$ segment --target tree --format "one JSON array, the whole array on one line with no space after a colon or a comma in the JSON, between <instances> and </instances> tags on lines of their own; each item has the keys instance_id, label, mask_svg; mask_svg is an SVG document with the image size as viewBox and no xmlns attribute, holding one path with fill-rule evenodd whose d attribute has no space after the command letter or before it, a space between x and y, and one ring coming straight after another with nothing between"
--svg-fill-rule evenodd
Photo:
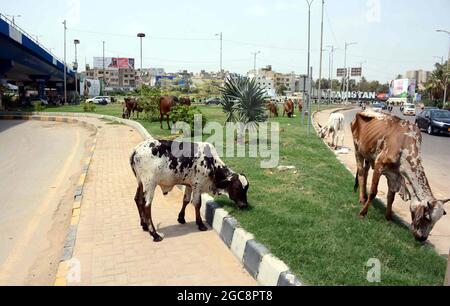
<instances>
[{"instance_id":1,"label":"tree","mask_svg":"<svg viewBox=\"0 0 450 306\"><path fill-rule=\"evenodd\" d=\"M445 87L446 81L446 77L450 71L446 71L448 66L447 63L443 64L436 63L435 67L436 69L432 72L429 79L425 85L425 89L428 96L431 101L441 99L439 100L443 100L443 95ZM448 93L450 88L450 87L446 89Z\"/></svg>"},{"instance_id":2,"label":"tree","mask_svg":"<svg viewBox=\"0 0 450 306\"><path fill-rule=\"evenodd\" d=\"M256 128L259 122L263 122L267 121L267 117L265 104L266 94L264 89L260 87L255 79L250 80L249 78L239 76L239 77L226 80L224 88L221 89L222 97L222 104L223 110L227 115L227 122L234 122L239 121L240 125L238 133L238 140L241 144L244 135L244 131L248 128Z\"/></svg>"},{"instance_id":3,"label":"tree","mask_svg":"<svg viewBox=\"0 0 450 306\"><path fill-rule=\"evenodd\" d=\"M283 84L282 84L278 86L277 85L276 92L279 97L280 96L284 96L286 91L287 91L287 87Z\"/></svg>"}]
</instances>

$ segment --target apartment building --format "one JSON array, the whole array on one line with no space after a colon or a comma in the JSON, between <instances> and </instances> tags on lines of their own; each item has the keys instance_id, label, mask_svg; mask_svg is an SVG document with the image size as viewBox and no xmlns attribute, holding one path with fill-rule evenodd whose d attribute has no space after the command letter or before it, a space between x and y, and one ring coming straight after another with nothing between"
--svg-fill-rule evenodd
<instances>
[{"instance_id":1,"label":"apartment building","mask_svg":"<svg viewBox=\"0 0 450 306\"><path fill-rule=\"evenodd\" d=\"M431 74L431 72L422 70L414 70L412 71L407 71L406 74L406 78L411 79L415 79L417 83L418 88L420 89L424 89L425 84L428 80Z\"/></svg>"},{"instance_id":2,"label":"apartment building","mask_svg":"<svg viewBox=\"0 0 450 306\"><path fill-rule=\"evenodd\" d=\"M105 70L97 68L93 68L95 69L90 69L86 71L86 77L90 79L104 79L106 87L132 88L136 87L136 72L133 68L107 69Z\"/></svg>"}]
</instances>

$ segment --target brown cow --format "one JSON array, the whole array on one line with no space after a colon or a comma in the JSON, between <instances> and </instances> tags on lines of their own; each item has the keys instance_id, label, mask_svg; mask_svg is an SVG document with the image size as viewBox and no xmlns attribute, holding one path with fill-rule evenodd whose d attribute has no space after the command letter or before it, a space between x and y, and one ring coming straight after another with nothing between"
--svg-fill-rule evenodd
<instances>
[{"instance_id":1,"label":"brown cow","mask_svg":"<svg viewBox=\"0 0 450 306\"><path fill-rule=\"evenodd\" d=\"M126 98L124 99L123 110L123 116L122 114L123 119L129 119L136 114L137 114L137 119L139 119L139 114L143 112L143 108L140 106L139 105L138 101L134 98Z\"/></svg>"},{"instance_id":2,"label":"brown cow","mask_svg":"<svg viewBox=\"0 0 450 306\"><path fill-rule=\"evenodd\" d=\"M295 106L293 101L291 100L289 100L284 103L284 110L283 117L287 114L289 118L293 117L295 110Z\"/></svg>"},{"instance_id":3,"label":"brown cow","mask_svg":"<svg viewBox=\"0 0 450 306\"><path fill-rule=\"evenodd\" d=\"M299 99L298 105L299 109L299 113L301 114L303 110L303 102L300 100Z\"/></svg>"},{"instance_id":4,"label":"brown cow","mask_svg":"<svg viewBox=\"0 0 450 306\"><path fill-rule=\"evenodd\" d=\"M398 192L404 201L412 200L410 206L412 218L412 231L417 241L426 241L434 226L441 217L446 214L444 210L444 204L450 200L437 200L433 195L422 165L420 154L422 139L421 131L414 124L391 115L376 113L372 111L367 111L358 114L352 124L352 131L354 140L356 157L358 169L355 185L355 192L360 186L360 202L365 205L360 214L361 219L367 215L370 205L377 195L379 182L382 175L387 177L389 190L386 217L388 221L392 220L392 206ZM368 173L371 167L374 171L371 189L368 197L367 193L367 183Z\"/></svg>"},{"instance_id":5,"label":"brown cow","mask_svg":"<svg viewBox=\"0 0 450 306\"><path fill-rule=\"evenodd\" d=\"M163 129L162 122L165 115L167 118L168 129L170 130L171 129L170 124L170 113L173 107L174 107L179 103L179 99L177 97L171 96L163 96L162 98L161 96L159 103L160 115L160 119L161 129Z\"/></svg>"},{"instance_id":6,"label":"brown cow","mask_svg":"<svg viewBox=\"0 0 450 306\"><path fill-rule=\"evenodd\" d=\"M279 116L278 112L278 108L276 103L272 102L268 102L266 106L269 111L269 117L274 116L272 117L277 117Z\"/></svg>"}]
</instances>

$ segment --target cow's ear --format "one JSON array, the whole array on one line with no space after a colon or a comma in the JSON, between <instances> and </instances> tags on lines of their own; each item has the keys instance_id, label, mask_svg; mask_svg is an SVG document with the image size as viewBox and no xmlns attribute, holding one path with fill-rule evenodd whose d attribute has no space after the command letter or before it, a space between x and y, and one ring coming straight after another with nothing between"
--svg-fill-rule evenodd
<instances>
[{"instance_id":1,"label":"cow's ear","mask_svg":"<svg viewBox=\"0 0 450 306\"><path fill-rule=\"evenodd\" d=\"M321 130L322 128L322 127L319 123L318 125Z\"/></svg>"},{"instance_id":2,"label":"cow's ear","mask_svg":"<svg viewBox=\"0 0 450 306\"><path fill-rule=\"evenodd\" d=\"M448 200L443 200L442 203L445 204L449 202L450 202L450 199L446 199Z\"/></svg>"}]
</instances>

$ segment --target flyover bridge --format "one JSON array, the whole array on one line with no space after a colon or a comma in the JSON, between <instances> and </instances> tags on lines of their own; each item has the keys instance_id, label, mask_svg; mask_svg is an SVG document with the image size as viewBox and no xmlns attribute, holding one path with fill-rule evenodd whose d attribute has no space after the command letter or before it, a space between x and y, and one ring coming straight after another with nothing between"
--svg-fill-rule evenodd
<instances>
[{"instance_id":1,"label":"flyover bridge","mask_svg":"<svg viewBox=\"0 0 450 306\"><path fill-rule=\"evenodd\" d=\"M45 88L56 88L58 93L62 94L64 90L64 62L60 60L47 49L36 41L31 35L27 33L2 14L0 14L0 80L13 84L19 87L19 94L25 90L25 86L32 86L36 88L39 94L39 98L45 98ZM75 86L75 72L66 67L67 83L68 90L74 90Z\"/></svg>"}]
</instances>

